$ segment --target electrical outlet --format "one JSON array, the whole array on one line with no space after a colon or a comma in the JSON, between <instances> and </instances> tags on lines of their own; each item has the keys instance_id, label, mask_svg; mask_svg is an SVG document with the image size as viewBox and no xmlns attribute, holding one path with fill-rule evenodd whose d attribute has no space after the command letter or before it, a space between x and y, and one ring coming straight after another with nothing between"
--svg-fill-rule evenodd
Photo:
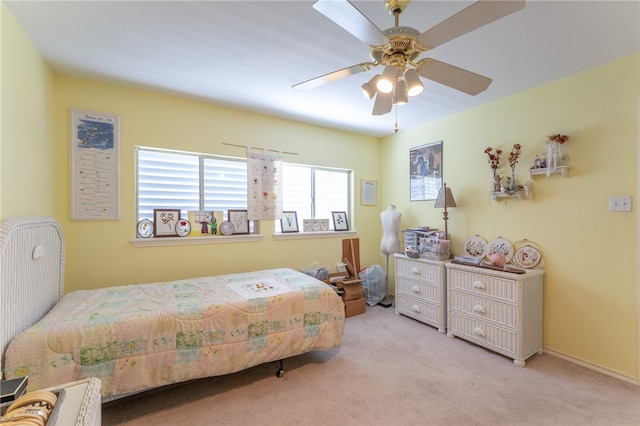
<instances>
[{"instance_id":1,"label":"electrical outlet","mask_svg":"<svg viewBox=\"0 0 640 426\"><path fill-rule=\"evenodd\" d=\"M609 198L609 211L614 212L631 212L631 196L613 196Z\"/></svg>"}]
</instances>

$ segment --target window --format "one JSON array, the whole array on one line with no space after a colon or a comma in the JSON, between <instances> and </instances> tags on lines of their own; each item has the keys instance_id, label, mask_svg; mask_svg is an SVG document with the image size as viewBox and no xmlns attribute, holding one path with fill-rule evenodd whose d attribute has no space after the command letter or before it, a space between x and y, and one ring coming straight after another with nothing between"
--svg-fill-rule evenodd
<instances>
[{"instance_id":1,"label":"window","mask_svg":"<svg viewBox=\"0 0 640 426\"><path fill-rule=\"evenodd\" d=\"M146 218L153 220L153 209L158 208L180 208L182 217L187 217L187 210L211 210L226 211L230 209L246 209L247 188L246 159L158 149L142 147L136 147L137 211L138 220ZM293 164L283 162L283 210L295 210L300 221L304 218L322 218L331 219L331 211L347 211L350 205L351 193L350 186L351 174L348 170L325 168ZM278 233L280 230L280 221L275 221Z\"/></svg>"},{"instance_id":2,"label":"window","mask_svg":"<svg viewBox=\"0 0 640 426\"><path fill-rule=\"evenodd\" d=\"M330 226L333 227L331 211L348 211L350 203L350 172L346 170L332 169L284 163L283 168L283 211L296 211L298 220L314 218L323 219L329 219ZM276 230L280 232L280 223L276 221Z\"/></svg>"}]
</instances>

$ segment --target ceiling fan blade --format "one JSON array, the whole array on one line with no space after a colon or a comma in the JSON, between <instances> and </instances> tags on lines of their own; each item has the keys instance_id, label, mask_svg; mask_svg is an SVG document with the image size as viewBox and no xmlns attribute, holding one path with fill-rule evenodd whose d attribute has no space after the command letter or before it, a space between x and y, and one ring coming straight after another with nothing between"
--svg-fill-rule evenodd
<instances>
[{"instance_id":1,"label":"ceiling fan blade","mask_svg":"<svg viewBox=\"0 0 640 426\"><path fill-rule=\"evenodd\" d=\"M492 79L452 65L430 58L426 58L419 61L416 68L419 74L426 79L432 80L455 89L466 93L470 95L475 95L487 89L491 83Z\"/></svg>"},{"instance_id":2,"label":"ceiling fan blade","mask_svg":"<svg viewBox=\"0 0 640 426\"><path fill-rule=\"evenodd\" d=\"M372 115L383 115L391 112L393 104L393 92L388 93L384 93L377 91L376 97L373 110Z\"/></svg>"},{"instance_id":3,"label":"ceiling fan blade","mask_svg":"<svg viewBox=\"0 0 640 426\"><path fill-rule=\"evenodd\" d=\"M420 44L428 50L443 44L460 36L506 16L524 8L525 4L525 0L493 1L486 1L482 0L476 2L454 15L421 34L417 39Z\"/></svg>"},{"instance_id":4,"label":"ceiling fan blade","mask_svg":"<svg viewBox=\"0 0 640 426\"><path fill-rule=\"evenodd\" d=\"M374 24L351 3L347 0L318 0L313 5L314 8L360 40L365 43L371 46L382 46L388 44L389 40L379 28Z\"/></svg>"},{"instance_id":5,"label":"ceiling fan blade","mask_svg":"<svg viewBox=\"0 0 640 426\"><path fill-rule=\"evenodd\" d=\"M309 90L334 81L359 73L371 70L376 65L371 62L365 62L328 73L324 75L293 85L292 88L302 90Z\"/></svg>"}]
</instances>

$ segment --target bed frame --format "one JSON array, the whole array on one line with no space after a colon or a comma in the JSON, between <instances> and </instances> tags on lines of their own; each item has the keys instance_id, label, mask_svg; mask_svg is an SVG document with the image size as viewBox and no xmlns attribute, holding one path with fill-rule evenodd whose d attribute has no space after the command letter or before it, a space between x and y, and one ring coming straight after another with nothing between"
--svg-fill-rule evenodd
<instances>
[{"instance_id":1,"label":"bed frame","mask_svg":"<svg viewBox=\"0 0 640 426\"><path fill-rule=\"evenodd\" d=\"M6 372L9 368L5 362L5 353L11 341L24 331L38 322L54 308L64 296L64 267L65 259L63 234L60 226L55 219L48 217L23 217L5 220L0 223L0 298L2 305L0 312L1 325L0 330L0 365L2 369L2 378L6 379ZM119 398L150 389L146 388L132 393L116 393L103 396L103 401ZM265 357L265 361L280 362L275 376L282 377L284 373L282 359ZM332 342L337 346L328 346L327 340L320 344L325 347L315 346L307 350L336 348L340 345L341 336ZM332 323L344 325L344 310L336 316L330 316ZM311 314L309 327L316 327L316 317ZM312 339L315 335L305 333L305 337ZM294 350L283 357L295 355ZM325 339L331 339L328 333ZM336 294L336 301L341 301Z\"/></svg>"},{"instance_id":2,"label":"bed frame","mask_svg":"<svg viewBox=\"0 0 640 426\"><path fill-rule=\"evenodd\" d=\"M1 325L0 332L0 364L4 375L4 365L3 356L8 343L17 335L41 319L64 295L64 243L62 229L54 219L47 217L7 219L0 224L0 298L2 305L0 312Z\"/></svg>"}]
</instances>

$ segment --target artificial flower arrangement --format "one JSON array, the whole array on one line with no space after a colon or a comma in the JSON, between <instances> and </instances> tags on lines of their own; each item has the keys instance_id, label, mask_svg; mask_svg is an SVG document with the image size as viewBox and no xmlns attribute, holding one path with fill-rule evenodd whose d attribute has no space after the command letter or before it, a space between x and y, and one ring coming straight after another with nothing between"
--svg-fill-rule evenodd
<instances>
[{"instance_id":1,"label":"artificial flower arrangement","mask_svg":"<svg viewBox=\"0 0 640 426\"><path fill-rule=\"evenodd\" d=\"M548 137L548 142L546 146L546 158L547 176L559 166L565 165L568 160L567 156L562 154L561 145L568 141L569 137L566 135L557 134L553 134Z\"/></svg>"},{"instance_id":2,"label":"artificial flower arrangement","mask_svg":"<svg viewBox=\"0 0 640 426\"><path fill-rule=\"evenodd\" d=\"M488 155L488 161L493 172L493 180L494 178L493 187L493 192L501 192L501 177L497 173L497 169L500 163L500 155L502 154L502 150L498 149L494 152L492 147L487 147L484 152Z\"/></svg>"},{"instance_id":3,"label":"artificial flower arrangement","mask_svg":"<svg viewBox=\"0 0 640 426\"><path fill-rule=\"evenodd\" d=\"M569 138L567 135L555 134L548 136L549 141L558 142L556 143L562 144L566 142Z\"/></svg>"}]
</instances>

